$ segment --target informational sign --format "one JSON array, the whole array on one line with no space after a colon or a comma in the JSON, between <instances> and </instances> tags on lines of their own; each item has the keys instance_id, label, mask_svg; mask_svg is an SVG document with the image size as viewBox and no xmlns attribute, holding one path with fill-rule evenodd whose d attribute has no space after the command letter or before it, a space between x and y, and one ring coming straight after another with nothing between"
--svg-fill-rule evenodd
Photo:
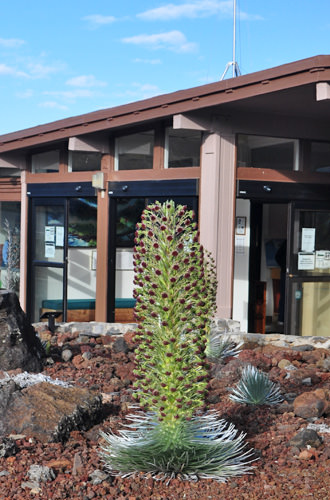
<instances>
[{"instance_id":1,"label":"informational sign","mask_svg":"<svg viewBox=\"0 0 330 500\"><path fill-rule=\"evenodd\" d=\"M320 250L315 252L315 267L319 269L329 269L330 267L330 250Z\"/></svg>"},{"instance_id":2,"label":"informational sign","mask_svg":"<svg viewBox=\"0 0 330 500\"><path fill-rule=\"evenodd\" d=\"M245 235L246 233L246 217L242 217L238 216L236 218L236 235Z\"/></svg>"},{"instance_id":3,"label":"informational sign","mask_svg":"<svg viewBox=\"0 0 330 500\"><path fill-rule=\"evenodd\" d=\"M45 242L55 242L55 226L45 226Z\"/></svg>"},{"instance_id":4,"label":"informational sign","mask_svg":"<svg viewBox=\"0 0 330 500\"><path fill-rule=\"evenodd\" d=\"M63 247L64 245L64 227L62 226L56 226L56 246L59 247Z\"/></svg>"},{"instance_id":5,"label":"informational sign","mask_svg":"<svg viewBox=\"0 0 330 500\"><path fill-rule=\"evenodd\" d=\"M245 253L245 237L243 236L235 236L235 253L237 254L244 255Z\"/></svg>"},{"instance_id":6,"label":"informational sign","mask_svg":"<svg viewBox=\"0 0 330 500\"><path fill-rule=\"evenodd\" d=\"M133 252L131 251L118 251L116 254L116 269L121 270L132 270L133 268Z\"/></svg>"},{"instance_id":7,"label":"informational sign","mask_svg":"<svg viewBox=\"0 0 330 500\"><path fill-rule=\"evenodd\" d=\"M55 243L47 242L45 244L45 258L54 258L55 256Z\"/></svg>"},{"instance_id":8,"label":"informational sign","mask_svg":"<svg viewBox=\"0 0 330 500\"><path fill-rule=\"evenodd\" d=\"M304 252L314 252L315 250L315 228L302 228L302 234L301 251Z\"/></svg>"},{"instance_id":9,"label":"informational sign","mask_svg":"<svg viewBox=\"0 0 330 500\"><path fill-rule=\"evenodd\" d=\"M314 253L300 252L298 254L298 270L314 270L315 268L315 255Z\"/></svg>"}]
</instances>

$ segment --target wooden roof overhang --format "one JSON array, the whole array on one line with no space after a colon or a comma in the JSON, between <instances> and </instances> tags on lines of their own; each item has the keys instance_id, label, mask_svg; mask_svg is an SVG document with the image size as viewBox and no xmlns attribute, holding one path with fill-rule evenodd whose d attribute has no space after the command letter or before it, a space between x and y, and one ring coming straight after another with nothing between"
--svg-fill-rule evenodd
<instances>
[{"instance_id":1,"label":"wooden roof overhang","mask_svg":"<svg viewBox=\"0 0 330 500\"><path fill-rule=\"evenodd\" d=\"M243 106L259 97L263 97L263 106L269 106L270 111L272 107L271 102L277 94L285 91L297 89L320 82L330 82L330 55L321 55L250 74L189 89L179 91L124 105L97 111L61 120L0 136L0 155L14 151L24 150L49 143L66 140L70 137L117 129L142 123L167 118L176 114L210 109L230 105ZM301 105L309 105L300 99ZM287 108L289 103L282 104ZM276 109L278 113L278 104Z\"/></svg>"}]
</instances>

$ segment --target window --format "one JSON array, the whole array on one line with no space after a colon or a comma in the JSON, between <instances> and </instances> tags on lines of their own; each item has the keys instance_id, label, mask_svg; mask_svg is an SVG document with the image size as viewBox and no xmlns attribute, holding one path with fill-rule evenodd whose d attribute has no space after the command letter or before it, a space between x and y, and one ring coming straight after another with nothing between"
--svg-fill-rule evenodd
<instances>
[{"instance_id":1,"label":"window","mask_svg":"<svg viewBox=\"0 0 330 500\"><path fill-rule=\"evenodd\" d=\"M0 202L0 287L5 288L18 293L19 289L20 247L20 202Z\"/></svg>"},{"instance_id":2,"label":"window","mask_svg":"<svg viewBox=\"0 0 330 500\"><path fill-rule=\"evenodd\" d=\"M237 167L246 167L261 168L281 170L299 170L299 141L293 139L246 135L238 135L237 148Z\"/></svg>"},{"instance_id":3,"label":"window","mask_svg":"<svg viewBox=\"0 0 330 500\"><path fill-rule=\"evenodd\" d=\"M59 172L59 151L49 151L37 154L32 155L31 160L32 173L42 173Z\"/></svg>"},{"instance_id":4,"label":"window","mask_svg":"<svg viewBox=\"0 0 330 500\"><path fill-rule=\"evenodd\" d=\"M93 171L101 169L101 162L102 154L95 152L87 152L69 151L69 159L68 170L69 172L82 171Z\"/></svg>"},{"instance_id":5,"label":"window","mask_svg":"<svg viewBox=\"0 0 330 500\"><path fill-rule=\"evenodd\" d=\"M326 142L310 142L310 167L313 172L317 172L326 173L330 172L330 143Z\"/></svg>"},{"instance_id":6,"label":"window","mask_svg":"<svg viewBox=\"0 0 330 500\"><path fill-rule=\"evenodd\" d=\"M166 129L165 144L165 148L164 167L167 168L194 167L200 167L200 152L202 135L200 131L179 129L168 128Z\"/></svg>"},{"instance_id":7,"label":"window","mask_svg":"<svg viewBox=\"0 0 330 500\"><path fill-rule=\"evenodd\" d=\"M116 138L115 149L115 170L119 171L124 170L153 169L154 131L145 131Z\"/></svg>"}]
</instances>

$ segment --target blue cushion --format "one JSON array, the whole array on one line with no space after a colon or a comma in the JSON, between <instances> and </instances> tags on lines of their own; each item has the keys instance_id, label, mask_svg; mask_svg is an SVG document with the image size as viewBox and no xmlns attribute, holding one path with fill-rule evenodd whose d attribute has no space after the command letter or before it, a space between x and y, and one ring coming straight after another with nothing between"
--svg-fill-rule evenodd
<instances>
[{"instance_id":1,"label":"blue cushion","mask_svg":"<svg viewBox=\"0 0 330 500\"><path fill-rule=\"evenodd\" d=\"M67 306L68 310L89 309L95 309L95 299L69 299L67 302ZM63 310L63 301L58 299L49 299L42 301L42 308L48 309L59 310ZM116 298L115 301L115 308L134 308L136 303L135 299L129 298Z\"/></svg>"}]
</instances>

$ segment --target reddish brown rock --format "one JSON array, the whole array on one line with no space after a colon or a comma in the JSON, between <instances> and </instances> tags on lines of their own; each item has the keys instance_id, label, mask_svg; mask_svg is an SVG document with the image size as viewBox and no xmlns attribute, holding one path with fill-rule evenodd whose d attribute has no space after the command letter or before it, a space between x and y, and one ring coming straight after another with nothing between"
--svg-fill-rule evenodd
<instances>
[{"instance_id":1,"label":"reddish brown rock","mask_svg":"<svg viewBox=\"0 0 330 500\"><path fill-rule=\"evenodd\" d=\"M325 393L321 394L318 390L313 392L305 392L299 395L294 401L294 411L295 415L306 419L314 417L320 417L324 412L327 406L327 402L325 398Z\"/></svg>"},{"instance_id":2,"label":"reddish brown rock","mask_svg":"<svg viewBox=\"0 0 330 500\"><path fill-rule=\"evenodd\" d=\"M44 352L42 345L32 325L28 323L27 317L21 308L17 297L15 293L8 292L7 290L0 290L0 369L6 371L20 368L23 370L33 372L40 372L42 368L42 359Z\"/></svg>"},{"instance_id":3,"label":"reddish brown rock","mask_svg":"<svg viewBox=\"0 0 330 500\"><path fill-rule=\"evenodd\" d=\"M7 394L6 405L2 407L2 426L1 435L18 434L25 434L30 437L34 437L43 442L65 440L73 429L82 429L86 430L98 421L102 406L101 396L97 395L89 390L75 387L64 387L44 382L26 388L22 390L18 390L9 383L5 385L11 387L11 392Z\"/></svg>"}]
</instances>

